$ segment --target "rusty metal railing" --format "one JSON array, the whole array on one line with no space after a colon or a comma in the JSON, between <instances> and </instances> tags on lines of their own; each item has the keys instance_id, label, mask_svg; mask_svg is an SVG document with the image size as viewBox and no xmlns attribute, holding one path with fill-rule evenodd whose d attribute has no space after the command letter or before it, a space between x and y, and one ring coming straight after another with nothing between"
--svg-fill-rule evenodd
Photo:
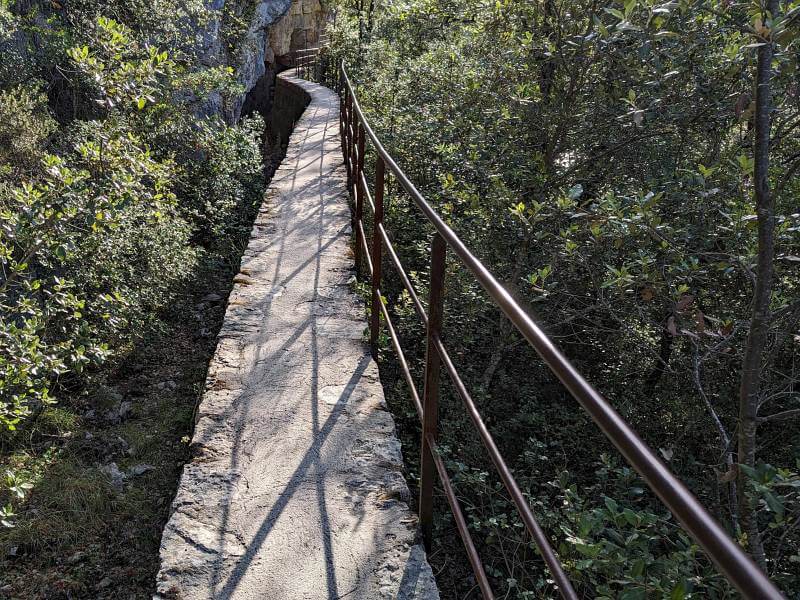
<instances>
[{"instance_id":1,"label":"rusty metal railing","mask_svg":"<svg viewBox=\"0 0 800 600\"><path fill-rule=\"evenodd\" d=\"M305 78L304 79L313 74L312 70L316 67L318 57L321 47L319 47L307 48L294 51L294 61L295 77Z\"/></svg>"},{"instance_id":2,"label":"rusty metal railing","mask_svg":"<svg viewBox=\"0 0 800 600\"><path fill-rule=\"evenodd\" d=\"M600 393L592 387L487 268L473 254L427 202L384 148L364 116L343 63L340 68L340 133L349 186L354 198L355 259L357 266L366 261L371 277L371 305L370 338L373 353L376 357L382 315L405 380L422 423L419 517L425 543L430 548L432 533L432 498L434 482L438 476L481 591L485 599L495 598L437 446L439 381L441 368L448 374L527 529L537 546L563 599L576 600L577 596L557 556L496 445L443 343L441 336L446 255L449 248L464 265L606 436L687 531L705 551L721 573L748 599L768 600L784 598L779 590L676 476L667 467ZM427 313L399 259L384 225L384 189L387 168L435 230L431 248L431 277ZM427 330L427 342L423 394L421 400L387 308L381 300L383 250L399 275L416 311ZM365 146L368 139L376 153L374 198L364 173ZM372 248L368 243L364 228L363 211L366 204L373 212Z\"/></svg>"},{"instance_id":3,"label":"rusty metal railing","mask_svg":"<svg viewBox=\"0 0 800 600\"><path fill-rule=\"evenodd\" d=\"M304 44L304 48L293 51L293 57L295 76L306 79L308 78L315 79L319 74L320 65L319 61L321 52L328 44L329 40L327 34L323 33L316 42L316 46L309 48L307 44Z\"/></svg>"}]
</instances>

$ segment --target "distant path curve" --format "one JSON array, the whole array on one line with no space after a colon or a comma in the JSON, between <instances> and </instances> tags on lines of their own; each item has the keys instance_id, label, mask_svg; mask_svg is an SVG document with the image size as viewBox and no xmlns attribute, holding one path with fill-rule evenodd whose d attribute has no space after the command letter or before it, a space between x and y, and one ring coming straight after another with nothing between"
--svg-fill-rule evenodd
<instances>
[{"instance_id":1,"label":"distant path curve","mask_svg":"<svg viewBox=\"0 0 800 600\"><path fill-rule=\"evenodd\" d=\"M402 472L402 459L392 417L387 410L377 368L362 339L366 325L362 303L348 287L353 267L349 249L350 221L338 126L339 97L330 90L284 73L279 76L276 94L285 94L283 102L308 103L290 138L285 159L275 173L258 216L232 292L198 412L191 462L185 466L163 535L157 597L185 599L322 599L326 600L439 599L439 594L417 534L417 520L406 504L409 494Z\"/></svg>"}]
</instances>

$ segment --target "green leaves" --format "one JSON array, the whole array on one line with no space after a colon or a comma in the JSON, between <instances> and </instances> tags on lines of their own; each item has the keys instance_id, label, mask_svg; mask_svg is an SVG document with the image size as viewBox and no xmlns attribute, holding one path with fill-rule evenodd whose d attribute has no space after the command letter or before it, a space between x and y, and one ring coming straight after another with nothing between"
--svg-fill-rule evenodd
<instances>
[{"instance_id":1,"label":"green leaves","mask_svg":"<svg viewBox=\"0 0 800 600\"><path fill-rule=\"evenodd\" d=\"M560 547L562 561L571 566L570 577L579 585L592 590L593 597L616 598L671 598L673 594L683 593L686 597L693 589L688 581L703 581L702 593L717 595L719 580L709 573L710 565L698 565L695 561L696 549L671 519L651 502L641 497L641 488L637 476L629 468L616 466L616 462L605 456L591 483L578 486L571 477L562 477L557 484L563 496L551 500L551 504L562 504L559 520L567 542ZM704 568L704 574L698 577L697 568Z\"/></svg>"},{"instance_id":2,"label":"green leaves","mask_svg":"<svg viewBox=\"0 0 800 600\"><path fill-rule=\"evenodd\" d=\"M13 518L16 516L12 505L11 504L7 504L0 507L0 526L8 528L14 527L14 523Z\"/></svg>"},{"instance_id":3,"label":"green leaves","mask_svg":"<svg viewBox=\"0 0 800 600\"><path fill-rule=\"evenodd\" d=\"M19 499L24 499L26 492L34 487L31 483L24 481L19 478L18 474L10 470L6 470L5 475L5 484L7 489Z\"/></svg>"},{"instance_id":4,"label":"green leaves","mask_svg":"<svg viewBox=\"0 0 800 600\"><path fill-rule=\"evenodd\" d=\"M582 195L584 190L582 185L579 183L572 186L569 190L567 194L568 198L573 201L577 201Z\"/></svg>"},{"instance_id":5,"label":"green leaves","mask_svg":"<svg viewBox=\"0 0 800 600\"><path fill-rule=\"evenodd\" d=\"M97 18L94 36L95 51L91 52L88 46L78 46L68 49L67 54L84 74L87 85L93 85L98 95L96 102L109 110L115 109L125 111L129 105L139 111L143 110L148 102L155 103L156 97L164 92L168 82L167 75L175 66L166 51L161 51L154 47L140 47L132 32L125 26L114 20L101 16Z\"/></svg>"},{"instance_id":6,"label":"green leaves","mask_svg":"<svg viewBox=\"0 0 800 600\"><path fill-rule=\"evenodd\" d=\"M79 47L74 47L67 50L67 55L71 58L76 62L87 62L89 58L89 50L88 46L83 46Z\"/></svg>"},{"instance_id":7,"label":"green leaves","mask_svg":"<svg viewBox=\"0 0 800 600\"><path fill-rule=\"evenodd\" d=\"M746 478L742 485L748 485L748 492L753 502L762 504L771 513L772 527L782 524L786 516L787 506L796 506L800 498L800 474L790 469L777 469L768 463L759 462L755 468L742 464L737 465L740 471Z\"/></svg>"},{"instance_id":8,"label":"green leaves","mask_svg":"<svg viewBox=\"0 0 800 600\"><path fill-rule=\"evenodd\" d=\"M547 281L552 272L552 267L548 265L537 270L529 275L527 279L528 283L538 292L546 296L548 286Z\"/></svg>"},{"instance_id":9,"label":"green leaves","mask_svg":"<svg viewBox=\"0 0 800 600\"><path fill-rule=\"evenodd\" d=\"M736 162L738 166L744 174L748 175L752 175L754 167L754 161L752 157L742 154L741 154L736 157Z\"/></svg>"},{"instance_id":10,"label":"green leaves","mask_svg":"<svg viewBox=\"0 0 800 600\"><path fill-rule=\"evenodd\" d=\"M607 265L607 276L602 285L603 288L614 287L623 288L629 286L634 280L632 275L629 271L627 265L623 265L618 268L611 265Z\"/></svg>"},{"instance_id":11,"label":"green leaves","mask_svg":"<svg viewBox=\"0 0 800 600\"><path fill-rule=\"evenodd\" d=\"M551 12L532 2L502 2L502 12L489 3L434 3L412 0L388 12L376 11L375 31L358 40L358 18L343 8L337 52L352 58L362 101L377 132L433 205L447 211L448 220L478 256L512 284L520 298L535 305L535 316L655 447L670 448L669 462L708 503L717 502L714 466L721 456L715 425L694 379L697 370L710 405L730 434L736 429L736 402L742 346L757 268L754 258L757 216L753 206L753 58L751 26L758 7L744 2L709 3L616 1L602 4L568 1ZM576 548L565 545L588 597L634 597L644 589L653 597L726 597L720 580L697 576L711 571L686 538L652 505L632 501L623 489L595 486L585 471L584 438L563 445L563 468L572 471L582 506L565 508L558 518L571 515ZM487 370L486 412L514 449L514 435L525 427L574 432L570 409L550 409L552 397L540 389L547 375L519 365L498 340L495 310L465 276L451 282L448 301L459 307L451 325L459 334L456 345L479 383ZM778 206L778 271L773 312L785 316L796 303L800 282L794 257L800 255L798 155L796 51L792 49L776 57L770 183ZM774 395L796 387L794 328L785 319L769 334L775 350L762 369L769 399L789 409L794 401ZM762 482L752 499L773 546L798 506L786 489ZM397 198L391 223L404 259L424 275L427 257L415 241L427 235L416 213ZM794 459L789 444L772 444L764 451L781 457L778 465ZM716 511L734 531L725 485ZM496 353L506 357L496 373L483 364ZM540 590L531 578L518 577L517 589ZM790 439L789 424L770 423L783 437ZM655 549L641 538L669 540ZM785 557L774 571L790 572ZM779 25L762 20L775 37ZM549 509L563 498L541 500ZM508 395L524 404L501 404ZM692 295L694 302L681 308L682 298ZM469 442L454 434L465 449Z\"/></svg>"},{"instance_id":12,"label":"green leaves","mask_svg":"<svg viewBox=\"0 0 800 600\"><path fill-rule=\"evenodd\" d=\"M132 317L142 318L141 311L170 285L172 274L162 281L153 277L145 284L139 279L137 263L168 251L172 256L152 261L162 278L161 267L187 258L188 228L179 221L153 227L151 215L157 212L175 217L173 183L177 173L171 160L157 161L136 134L113 122L94 121L75 127L73 148L61 155L43 154L39 170L27 164L27 176L13 182L0 182L0 262L4 276L0 280L0 428L12 429L36 407L52 402L50 383L65 373L82 374L89 366L101 363L108 354L107 339L118 337ZM92 53L80 45L69 52L74 59L91 63ZM178 274L182 271L173 267L168 272ZM160 240L147 240L156 233ZM124 301L119 289L125 289Z\"/></svg>"},{"instance_id":13,"label":"green leaves","mask_svg":"<svg viewBox=\"0 0 800 600\"><path fill-rule=\"evenodd\" d=\"M687 592L687 588L685 580L682 580L676 584L669 596L670 600L685 600Z\"/></svg>"}]
</instances>

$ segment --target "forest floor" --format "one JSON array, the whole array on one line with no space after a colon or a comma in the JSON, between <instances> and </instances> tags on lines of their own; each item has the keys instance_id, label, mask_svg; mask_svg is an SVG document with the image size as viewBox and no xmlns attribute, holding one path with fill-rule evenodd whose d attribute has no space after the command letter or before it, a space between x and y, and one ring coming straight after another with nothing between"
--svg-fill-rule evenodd
<instances>
[{"instance_id":1,"label":"forest floor","mask_svg":"<svg viewBox=\"0 0 800 600\"><path fill-rule=\"evenodd\" d=\"M161 316L159 332L112 367L97 375L93 386L47 409L0 454L0 470L9 465L33 475L35 485L18 515L15 527L0 530L0 598L104 598L129 599L150 598L154 589L160 539L182 466L187 459L195 407L203 388L208 363L214 351L235 266L219 256L209 256L205 267L181 294L169 313Z\"/></svg>"}]
</instances>

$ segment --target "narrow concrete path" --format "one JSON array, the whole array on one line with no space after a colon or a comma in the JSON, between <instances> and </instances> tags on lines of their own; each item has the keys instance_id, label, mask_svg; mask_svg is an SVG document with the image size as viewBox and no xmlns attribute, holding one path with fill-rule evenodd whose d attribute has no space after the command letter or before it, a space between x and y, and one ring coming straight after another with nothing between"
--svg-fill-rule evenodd
<instances>
[{"instance_id":1,"label":"narrow concrete path","mask_svg":"<svg viewBox=\"0 0 800 600\"><path fill-rule=\"evenodd\" d=\"M387 411L377 369L363 341L365 322L363 307L348 285L353 273L349 248L350 224L338 127L338 97L328 89L282 74L280 85L310 97L310 103L294 129L284 161L273 178L237 276L199 410L191 462L185 466L171 516L163 534L157 587L160 597L194 599L228 598L360 600L411 598L438 599L438 592L417 535L417 520L406 504L409 492L401 472L402 460L391 415Z\"/></svg>"}]
</instances>

